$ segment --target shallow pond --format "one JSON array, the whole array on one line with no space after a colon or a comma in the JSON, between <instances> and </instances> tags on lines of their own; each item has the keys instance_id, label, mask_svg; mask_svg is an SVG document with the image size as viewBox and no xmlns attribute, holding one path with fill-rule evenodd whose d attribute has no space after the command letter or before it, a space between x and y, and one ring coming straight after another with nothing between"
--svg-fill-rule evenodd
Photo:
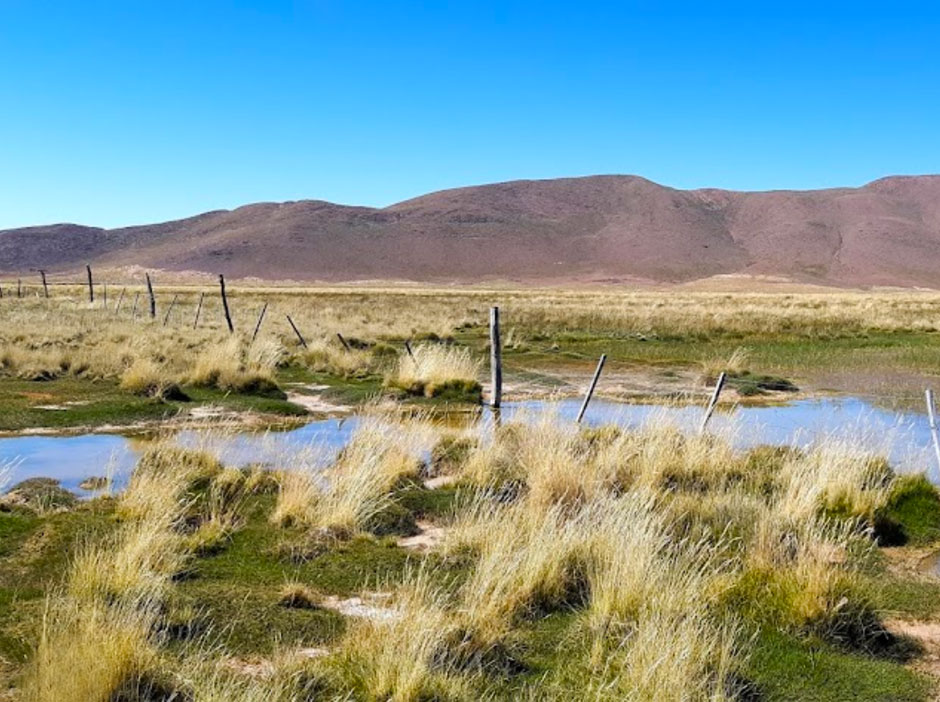
<instances>
[{"instance_id":1,"label":"shallow pond","mask_svg":"<svg viewBox=\"0 0 940 702\"><path fill-rule=\"evenodd\" d=\"M936 481L937 471L931 460L930 435L926 415L912 412L894 412L880 409L860 399L843 397L801 401L779 406L739 407L714 414L708 429L725 434L740 448L763 443L805 446L821 438L835 436L890 457L894 464L905 470L928 470L928 475ZM0 438L0 465L11 465L13 482L36 476L55 477L67 488L82 493L78 484L90 476L114 475L117 486L123 481L149 440L115 434L90 434L75 436L27 436ZM360 421L355 416L315 420L299 428L283 431L224 434L186 430L175 435L181 445L205 448L217 454L226 465L264 464L285 467L304 463L321 464L346 443ZM696 429L703 413L702 407L666 407L659 405L638 405L595 400L589 409L584 422L594 425L611 423L633 428L653 419L673 422L688 430ZM573 421L580 405L579 399L506 403L501 413L502 420L535 418L545 411L555 412L561 421Z\"/></svg>"}]
</instances>

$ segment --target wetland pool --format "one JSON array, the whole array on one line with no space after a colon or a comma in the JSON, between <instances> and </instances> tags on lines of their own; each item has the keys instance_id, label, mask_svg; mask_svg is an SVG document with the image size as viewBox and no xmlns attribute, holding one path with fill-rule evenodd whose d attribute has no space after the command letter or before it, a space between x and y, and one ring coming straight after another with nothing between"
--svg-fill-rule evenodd
<instances>
[{"instance_id":1,"label":"wetland pool","mask_svg":"<svg viewBox=\"0 0 940 702\"><path fill-rule=\"evenodd\" d=\"M887 456L898 469L906 471L927 471L928 477L937 484L939 475L932 459L931 436L925 413L888 411L855 397L831 397L771 406L740 406L716 412L709 425L709 431L726 434L739 449L760 444L807 446L823 438L833 437ZM78 487L88 477L111 475L119 488L152 438L114 434L92 433L83 435L51 436L24 435L0 438L0 465L11 469L11 484L32 477L56 478L66 488L82 495L91 494ZM303 464L322 465L346 444L361 420L355 415L314 419L302 426L281 431L229 431L185 429L171 435L181 446L206 448L228 466L263 465L285 468ZM676 407L651 404L627 404L598 399L592 402L583 421L589 425L615 424L632 429L650 421L669 421L688 431L696 430L704 410L699 406ZM512 420L533 421L545 412L553 412L559 421L574 421L580 405L579 399L506 402L500 412L502 422ZM481 431L492 425L492 410L483 408ZM449 423L471 421L465 413Z\"/></svg>"}]
</instances>

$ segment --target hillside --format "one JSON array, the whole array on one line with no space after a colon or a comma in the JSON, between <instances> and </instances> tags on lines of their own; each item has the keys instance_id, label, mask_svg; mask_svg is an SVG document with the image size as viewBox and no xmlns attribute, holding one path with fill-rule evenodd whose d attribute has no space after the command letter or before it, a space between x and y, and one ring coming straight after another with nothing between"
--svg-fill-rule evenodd
<instances>
[{"instance_id":1,"label":"hillside","mask_svg":"<svg viewBox=\"0 0 940 702\"><path fill-rule=\"evenodd\" d=\"M8 274L42 267L52 271L75 269L87 263L110 266L138 265L157 269L199 271L274 279L339 281L369 279L471 282L492 279L538 282L633 280L679 282L732 273L783 275L799 281L851 285L937 285L940 281L940 176L888 177L860 187L807 191L740 192L709 189L685 191L665 187L635 176L597 176L580 178L510 182L436 192L384 208L351 207L319 201L261 203L165 223L107 230L68 223L0 231L0 271Z\"/></svg>"}]
</instances>

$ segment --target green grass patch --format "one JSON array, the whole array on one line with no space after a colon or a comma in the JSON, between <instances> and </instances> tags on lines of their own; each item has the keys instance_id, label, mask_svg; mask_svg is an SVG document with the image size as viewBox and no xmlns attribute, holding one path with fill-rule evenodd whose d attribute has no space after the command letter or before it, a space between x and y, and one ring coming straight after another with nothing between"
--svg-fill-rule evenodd
<instances>
[{"instance_id":1,"label":"green grass patch","mask_svg":"<svg viewBox=\"0 0 940 702\"><path fill-rule=\"evenodd\" d=\"M754 687L754 698L762 701L843 702L850 700L858 702L914 702L928 700L931 687L930 681L897 662L879 659L858 653L844 651L833 645L817 639L801 639L766 629L757 636L744 676Z\"/></svg>"}]
</instances>

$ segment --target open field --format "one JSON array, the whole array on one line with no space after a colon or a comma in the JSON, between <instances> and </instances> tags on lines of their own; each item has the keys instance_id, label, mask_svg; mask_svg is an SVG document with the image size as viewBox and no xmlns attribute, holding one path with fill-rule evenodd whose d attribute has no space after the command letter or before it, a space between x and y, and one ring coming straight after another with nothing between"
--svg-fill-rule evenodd
<instances>
[{"instance_id":1,"label":"open field","mask_svg":"<svg viewBox=\"0 0 940 702\"><path fill-rule=\"evenodd\" d=\"M601 352L610 358L597 393L629 401L701 404L718 372L730 374L726 402L770 403L835 391L865 396L888 408L917 402L940 370L940 294L923 292L734 294L686 291L228 287L235 333L228 332L216 287L157 286L157 312L151 320L144 289L109 287L107 307L80 287L53 286L49 300L36 292L0 299L0 431L170 427L180 423L274 426L343 404L361 416L346 445L317 469L295 465L289 455L271 457L270 466L229 467L205 450L181 447L169 438L147 443L125 490L82 501L44 480L15 486L0 503L0 700L57 701L364 700L929 700L940 684L940 578L927 564L940 546L940 494L922 475L897 475L884 458L860 448L861 440L829 438L806 447L737 448L724 433L686 433L662 416L629 430L616 426L581 427L541 411L500 422L476 409L487 394L488 308L501 307L506 399L580 394ZM457 424L440 421L454 407L470 418Z\"/></svg>"},{"instance_id":2,"label":"open field","mask_svg":"<svg viewBox=\"0 0 940 702\"><path fill-rule=\"evenodd\" d=\"M808 393L835 391L864 395L889 405L918 401L926 377L935 377L940 369L940 294L922 292L733 294L677 291L408 289L404 288L302 288L229 286L235 334L227 332L216 287L157 287L156 314L151 320L144 287L113 286L105 309L100 285L94 304L81 286L52 286L49 300L34 286L17 299L8 284L0 308L0 430L135 422L184 415L193 407L208 403L238 412L252 410L266 414L296 414L297 407L285 401L285 389L308 393L311 386L329 386L325 397L352 403L377 394L456 396L431 389L420 393L413 377L400 383L400 363L412 375L403 345L406 340L432 354L441 347L452 348L449 364L465 353L463 374L485 378L488 308L496 303L502 310L507 397L577 393L601 352L610 359L599 393L622 399L695 397L721 369L786 379ZM256 341L250 340L260 312L268 304ZM308 346L304 348L286 321L289 314ZM197 328L193 328L201 292L206 293ZM747 388L743 394L754 400L760 388ZM336 334L342 334L351 348L343 348ZM477 401L469 384L467 400ZM738 385L754 385L742 377Z\"/></svg>"}]
</instances>

